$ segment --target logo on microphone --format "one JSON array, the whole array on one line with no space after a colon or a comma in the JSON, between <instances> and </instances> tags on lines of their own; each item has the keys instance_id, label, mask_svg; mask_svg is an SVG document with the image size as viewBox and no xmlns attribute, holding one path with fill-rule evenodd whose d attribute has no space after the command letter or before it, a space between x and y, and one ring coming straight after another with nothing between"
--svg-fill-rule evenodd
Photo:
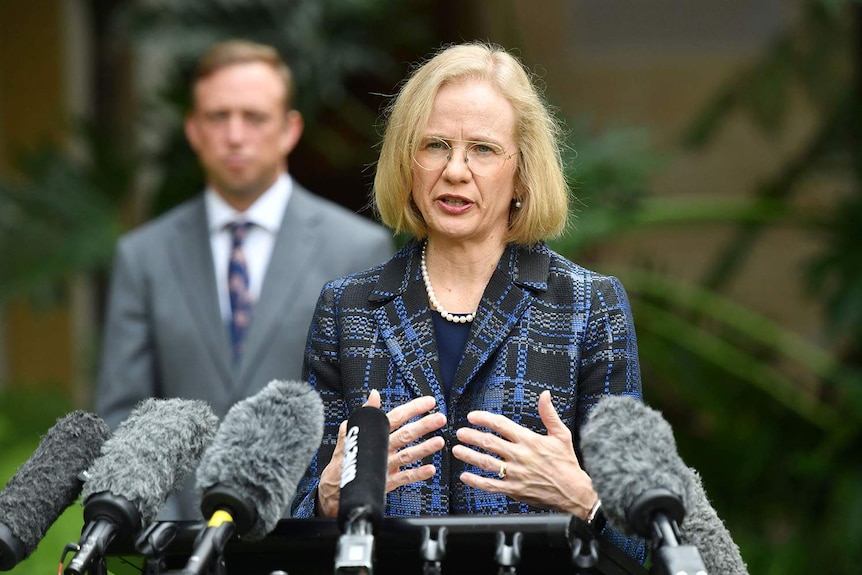
<instances>
[{"instance_id":1,"label":"logo on microphone","mask_svg":"<svg viewBox=\"0 0 862 575\"><path fill-rule=\"evenodd\" d=\"M340 485L342 489L349 483L355 479L357 471L357 455L358 437L360 429L359 426L353 426L346 432L342 475Z\"/></svg>"}]
</instances>

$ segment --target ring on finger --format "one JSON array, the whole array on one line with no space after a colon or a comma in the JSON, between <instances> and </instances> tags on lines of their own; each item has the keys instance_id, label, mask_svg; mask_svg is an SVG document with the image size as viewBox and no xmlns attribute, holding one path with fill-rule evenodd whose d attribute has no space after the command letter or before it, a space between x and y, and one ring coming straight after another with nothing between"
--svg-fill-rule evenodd
<instances>
[{"instance_id":1,"label":"ring on finger","mask_svg":"<svg viewBox=\"0 0 862 575\"><path fill-rule=\"evenodd\" d=\"M507 462L505 461L501 461L500 469L497 475L499 479L505 479L507 475Z\"/></svg>"}]
</instances>

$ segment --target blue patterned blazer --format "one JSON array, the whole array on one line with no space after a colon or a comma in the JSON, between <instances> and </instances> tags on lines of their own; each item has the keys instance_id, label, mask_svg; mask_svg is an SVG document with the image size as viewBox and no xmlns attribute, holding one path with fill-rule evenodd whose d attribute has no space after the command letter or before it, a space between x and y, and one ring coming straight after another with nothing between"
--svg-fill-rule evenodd
<instances>
[{"instance_id":1,"label":"blue patterned blazer","mask_svg":"<svg viewBox=\"0 0 862 575\"><path fill-rule=\"evenodd\" d=\"M573 432L576 447L579 443L579 429L593 405L605 394L623 394L641 398L641 384L634 325L626 293L617 278L597 274L568 261L542 243L532 246L508 245L482 297L453 384L448 405L440 379L439 362L431 312L419 268L421 246L414 239L382 266L328 282L321 292L308 335L303 375L319 392L325 404L325 425L323 443L299 484L293 506L294 517L314 517L318 477L333 453L340 424L354 408L361 406L373 388L379 391L384 412L419 396L430 395L437 398L437 408L447 416L448 425L438 432L446 440L446 447L416 465L432 463L438 471L431 479L397 488L387 495L386 514L397 516L468 514L545 513L549 511L467 486L458 479L464 470L483 475L489 474L450 456L457 428L467 425L467 412L479 409L499 413L538 433L547 433L536 408L541 391L550 390L556 411ZM640 541L619 542L634 556L644 553Z\"/></svg>"}]
</instances>

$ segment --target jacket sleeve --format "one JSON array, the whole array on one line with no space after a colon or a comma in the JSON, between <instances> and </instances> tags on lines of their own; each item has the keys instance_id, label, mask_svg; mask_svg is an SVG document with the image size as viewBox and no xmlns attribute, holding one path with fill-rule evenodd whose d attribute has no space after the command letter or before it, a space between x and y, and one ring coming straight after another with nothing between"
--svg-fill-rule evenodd
<instances>
[{"instance_id":1,"label":"jacket sleeve","mask_svg":"<svg viewBox=\"0 0 862 575\"><path fill-rule=\"evenodd\" d=\"M588 294L589 302L589 313L582 343L582 353L578 382L577 422L582 425L592 409L604 395L627 395L642 400L642 389L637 344L632 313L625 289L617 278L609 276L596 276L592 280ZM647 551L646 543L640 538L627 536L605 525L601 533L626 553L643 564L646 559Z\"/></svg>"},{"instance_id":2,"label":"jacket sleeve","mask_svg":"<svg viewBox=\"0 0 862 575\"><path fill-rule=\"evenodd\" d=\"M337 310L341 284L336 281L325 285L318 300L308 333L303 370L303 378L319 393L324 404L324 429L322 443L297 487L297 491L292 507L292 516L299 518L315 517L317 489L321 472L330 461L336 444L340 422L347 418L343 397L340 363L340 333Z\"/></svg>"}]
</instances>

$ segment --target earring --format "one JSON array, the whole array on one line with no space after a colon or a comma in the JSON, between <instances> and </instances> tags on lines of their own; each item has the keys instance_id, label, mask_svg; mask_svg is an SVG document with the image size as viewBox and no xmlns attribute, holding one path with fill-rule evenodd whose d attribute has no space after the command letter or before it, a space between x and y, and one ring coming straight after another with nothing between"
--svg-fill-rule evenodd
<instances>
[{"instance_id":1,"label":"earring","mask_svg":"<svg viewBox=\"0 0 862 575\"><path fill-rule=\"evenodd\" d=\"M514 206L516 209L520 209L522 206L522 202L519 200L515 200L514 205Z\"/></svg>"}]
</instances>

